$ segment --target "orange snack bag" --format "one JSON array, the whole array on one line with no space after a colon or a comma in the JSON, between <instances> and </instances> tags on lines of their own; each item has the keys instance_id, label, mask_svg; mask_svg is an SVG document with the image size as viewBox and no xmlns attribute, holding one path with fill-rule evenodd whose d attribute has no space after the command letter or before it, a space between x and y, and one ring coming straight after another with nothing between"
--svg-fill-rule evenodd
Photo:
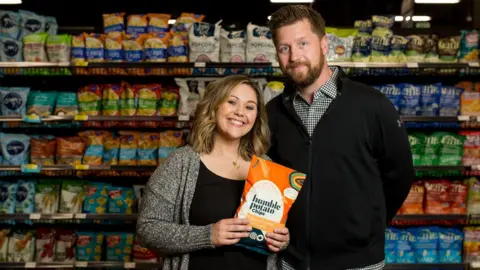
<instances>
[{"instance_id":1,"label":"orange snack bag","mask_svg":"<svg viewBox=\"0 0 480 270\"><path fill-rule=\"evenodd\" d=\"M270 254L266 243L265 236L266 232L273 232L274 229L284 227L288 216L289 211L302 187L306 177L306 175L276 163L253 156L243 192L240 205L236 213L235 217L248 219L252 228L249 237L241 239L238 245L257 252L265 254Z\"/></svg>"},{"instance_id":2,"label":"orange snack bag","mask_svg":"<svg viewBox=\"0 0 480 270\"><path fill-rule=\"evenodd\" d=\"M423 206L425 191L425 187L422 182L417 182L411 185L410 191L407 197L398 213L399 214L407 215L412 214L422 214L424 213Z\"/></svg>"},{"instance_id":3,"label":"orange snack bag","mask_svg":"<svg viewBox=\"0 0 480 270\"><path fill-rule=\"evenodd\" d=\"M449 191L451 184L449 181L443 180L436 180L432 181L427 181L425 184L426 193L425 210L425 214L449 214L450 212Z\"/></svg>"},{"instance_id":4,"label":"orange snack bag","mask_svg":"<svg viewBox=\"0 0 480 270\"><path fill-rule=\"evenodd\" d=\"M466 207L468 191L468 186L465 184L461 182L456 181L451 184L451 187L449 191L450 211L451 214L466 214L467 210Z\"/></svg>"}]
</instances>

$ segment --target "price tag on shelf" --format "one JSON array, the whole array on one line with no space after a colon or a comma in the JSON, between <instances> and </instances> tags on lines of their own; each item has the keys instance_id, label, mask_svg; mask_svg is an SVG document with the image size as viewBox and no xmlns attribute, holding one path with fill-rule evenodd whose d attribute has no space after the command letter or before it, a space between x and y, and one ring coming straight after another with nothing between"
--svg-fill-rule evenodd
<instances>
[{"instance_id":1,"label":"price tag on shelf","mask_svg":"<svg viewBox=\"0 0 480 270\"><path fill-rule=\"evenodd\" d=\"M189 121L190 118L189 115L180 115L178 118L179 121Z\"/></svg>"},{"instance_id":2,"label":"price tag on shelf","mask_svg":"<svg viewBox=\"0 0 480 270\"><path fill-rule=\"evenodd\" d=\"M457 117L458 119L458 121L468 121L470 120L470 116L466 115L461 115Z\"/></svg>"},{"instance_id":3,"label":"price tag on shelf","mask_svg":"<svg viewBox=\"0 0 480 270\"><path fill-rule=\"evenodd\" d=\"M136 268L136 263L134 262L125 262L124 267L126 269L132 269Z\"/></svg>"},{"instance_id":4,"label":"price tag on shelf","mask_svg":"<svg viewBox=\"0 0 480 270\"><path fill-rule=\"evenodd\" d=\"M89 170L89 165L81 164L77 164L79 165L75 165L75 170Z\"/></svg>"},{"instance_id":5,"label":"price tag on shelf","mask_svg":"<svg viewBox=\"0 0 480 270\"><path fill-rule=\"evenodd\" d=\"M84 213L79 213L75 214L75 219L86 219L87 215Z\"/></svg>"},{"instance_id":6,"label":"price tag on shelf","mask_svg":"<svg viewBox=\"0 0 480 270\"><path fill-rule=\"evenodd\" d=\"M36 262L26 262L25 264L25 268L36 268Z\"/></svg>"},{"instance_id":7,"label":"price tag on shelf","mask_svg":"<svg viewBox=\"0 0 480 270\"><path fill-rule=\"evenodd\" d=\"M21 172L24 173L40 173L41 169L39 165L35 164L23 164L25 165L21 165Z\"/></svg>"},{"instance_id":8,"label":"price tag on shelf","mask_svg":"<svg viewBox=\"0 0 480 270\"><path fill-rule=\"evenodd\" d=\"M37 220L41 219L41 213L32 213L29 215L29 219L33 220Z\"/></svg>"},{"instance_id":9,"label":"price tag on shelf","mask_svg":"<svg viewBox=\"0 0 480 270\"><path fill-rule=\"evenodd\" d=\"M410 68L418 68L419 67L418 63L410 62L408 64L407 62L407 67Z\"/></svg>"},{"instance_id":10,"label":"price tag on shelf","mask_svg":"<svg viewBox=\"0 0 480 270\"><path fill-rule=\"evenodd\" d=\"M194 67L201 68L202 68L206 67L206 63L204 62L195 62L194 65Z\"/></svg>"},{"instance_id":11,"label":"price tag on shelf","mask_svg":"<svg viewBox=\"0 0 480 270\"><path fill-rule=\"evenodd\" d=\"M83 60L78 60L80 61L76 61L75 60L74 65L80 67L84 67L88 66L88 62L87 62Z\"/></svg>"},{"instance_id":12,"label":"price tag on shelf","mask_svg":"<svg viewBox=\"0 0 480 270\"><path fill-rule=\"evenodd\" d=\"M88 267L88 262L77 262L79 261L75 262L75 267L81 268L85 268Z\"/></svg>"},{"instance_id":13,"label":"price tag on shelf","mask_svg":"<svg viewBox=\"0 0 480 270\"><path fill-rule=\"evenodd\" d=\"M74 118L75 121L88 121L88 115L75 115Z\"/></svg>"},{"instance_id":14,"label":"price tag on shelf","mask_svg":"<svg viewBox=\"0 0 480 270\"><path fill-rule=\"evenodd\" d=\"M470 62L468 63L470 67L476 67L476 68L480 67L480 62Z\"/></svg>"},{"instance_id":15,"label":"price tag on shelf","mask_svg":"<svg viewBox=\"0 0 480 270\"><path fill-rule=\"evenodd\" d=\"M41 123L42 121L41 117L37 115L28 115L23 118L23 120L24 122L29 123Z\"/></svg>"}]
</instances>

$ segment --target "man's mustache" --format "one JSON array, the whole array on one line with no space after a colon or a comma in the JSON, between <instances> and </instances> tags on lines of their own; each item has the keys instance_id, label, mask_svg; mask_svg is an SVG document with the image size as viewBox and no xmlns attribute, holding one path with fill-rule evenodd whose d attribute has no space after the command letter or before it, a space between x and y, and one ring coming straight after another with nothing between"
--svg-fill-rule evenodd
<instances>
[{"instance_id":1,"label":"man's mustache","mask_svg":"<svg viewBox=\"0 0 480 270\"><path fill-rule=\"evenodd\" d=\"M287 69L291 69L299 67L303 65L309 67L309 63L305 62L298 61L290 64L288 64Z\"/></svg>"}]
</instances>

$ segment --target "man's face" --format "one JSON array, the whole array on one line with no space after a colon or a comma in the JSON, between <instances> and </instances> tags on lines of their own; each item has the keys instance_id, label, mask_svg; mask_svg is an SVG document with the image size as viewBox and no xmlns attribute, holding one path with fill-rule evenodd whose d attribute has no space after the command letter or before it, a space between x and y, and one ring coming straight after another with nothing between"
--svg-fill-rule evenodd
<instances>
[{"instance_id":1,"label":"man's face","mask_svg":"<svg viewBox=\"0 0 480 270\"><path fill-rule=\"evenodd\" d=\"M325 36L321 40L314 31L313 33L310 23L305 19L280 28L276 30L276 44L277 54L280 66L284 74L294 81L299 87L307 87L314 83L320 75L324 66L325 56L328 51L328 44Z\"/></svg>"}]
</instances>

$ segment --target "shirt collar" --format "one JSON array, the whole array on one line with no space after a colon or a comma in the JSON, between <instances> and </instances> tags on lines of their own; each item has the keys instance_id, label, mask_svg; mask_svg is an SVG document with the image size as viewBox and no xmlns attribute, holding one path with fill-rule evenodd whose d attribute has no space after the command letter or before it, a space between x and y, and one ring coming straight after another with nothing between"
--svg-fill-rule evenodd
<instances>
[{"instance_id":1,"label":"shirt collar","mask_svg":"<svg viewBox=\"0 0 480 270\"><path fill-rule=\"evenodd\" d=\"M314 94L314 100L318 99L321 92L330 98L335 99L337 95L338 92L337 81L339 73L339 68L337 67L329 67L330 69L333 73L332 74L325 84L322 85ZM298 89L295 93L294 98L301 97L303 98L300 93Z\"/></svg>"}]
</instances>

